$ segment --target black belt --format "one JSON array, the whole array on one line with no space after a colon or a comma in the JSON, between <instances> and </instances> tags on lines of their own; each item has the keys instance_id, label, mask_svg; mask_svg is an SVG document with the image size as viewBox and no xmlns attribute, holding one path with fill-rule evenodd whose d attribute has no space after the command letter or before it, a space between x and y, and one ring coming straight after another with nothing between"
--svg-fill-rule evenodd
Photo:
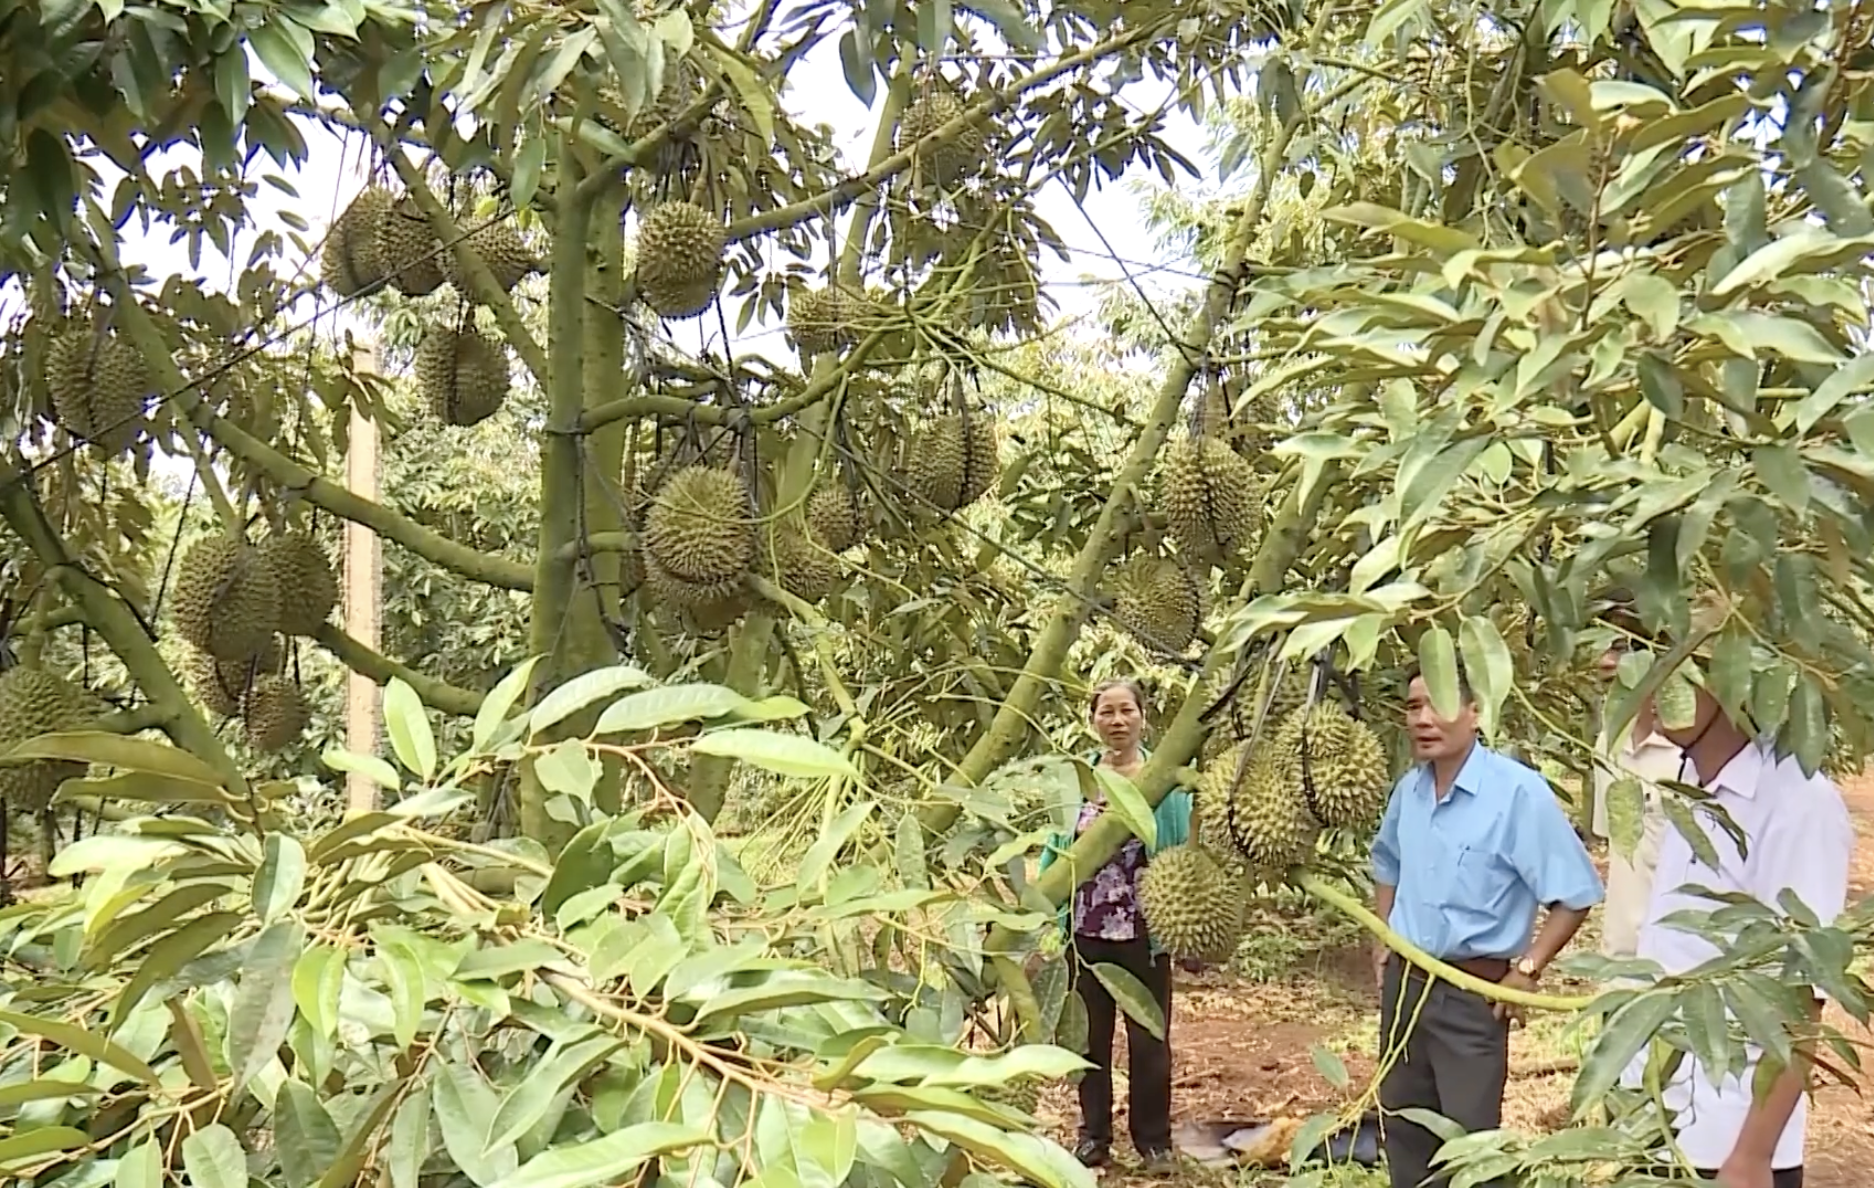
<instances>
[{"instance_id":1,"label":"black belt","mask_svg":"<svg viewBox=\"0 0 1874 1188\"><path fill-rule=\"evenodd\" d=\"M1497 957L1479 957L1481 958L1441 959L1443 963L1481 980L1493 983L1500 983L1506 978L1513 964L1509 959ZM1403 960L1395 954L1393 960ZM1416 967L1410 967L1410 962L1406 964L1416 972Z\"/></svg>"}]
</instances>

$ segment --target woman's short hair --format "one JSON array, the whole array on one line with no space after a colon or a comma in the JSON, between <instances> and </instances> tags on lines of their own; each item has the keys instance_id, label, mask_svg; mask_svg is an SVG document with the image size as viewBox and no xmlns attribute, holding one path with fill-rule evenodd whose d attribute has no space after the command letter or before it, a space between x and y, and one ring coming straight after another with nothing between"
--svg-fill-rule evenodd
<instances>
[{"instance_id":1,"label":"woman's short hair","mask_svg":"<svg viewBox=\"0 0 1874 1188\"><path fill-rule=\"evenodd\" d=\"M1097 710L1100 700L1107 692L1123 688L1129 692L1141 714L1145 715L1147 711L1147 698L1142 683L1134 677L1122 677L1105 680L1096 685L1092 690L1089 702L1089 716Z\"/></svg>"}]
</instances>

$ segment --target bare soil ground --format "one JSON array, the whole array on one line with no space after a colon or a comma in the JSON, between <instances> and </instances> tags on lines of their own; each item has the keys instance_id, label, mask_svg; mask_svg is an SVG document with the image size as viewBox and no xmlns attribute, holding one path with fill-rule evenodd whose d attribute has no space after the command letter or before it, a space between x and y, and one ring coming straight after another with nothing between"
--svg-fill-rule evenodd
<instances>
[{"instance_id":1,"label":"bare soil ground","mask_svg":"<svg viewBox=\"0 0 1874 1188\"><path fill-rule=\"evenodd\" d=\"M1297 1118L1321 1111L1368 1105L1376 1048L1377 998L1359 939L1325 918L1289 922L1265 959L1252 950L1238 957L1235 969L1179 976L1173 1012L1175 1118L1184 1127L1207 1120ZM1506 1095L1505 1126L1538 1133L1561 1126L1574 1068L1584 1040L1559 1020L1535 1019L1513 1039L1511 1083ZM1859 1087L1825 1086L1816 1095L1809 1128L1806 1182L1810 1188L1864 1188L1874 1161L1874 1075L1863 1071ZM1857 856L1851 879L1850 902L1874 895L1874 772L1844 787L1857 832ZM1043 1120L1055 1137L1071 1146L1078 1115L1071 1088L1052 1090L1043 1108ZM1312 1052L1319 1046L1343 1062L1350 1082L1337 1090L1323 1074ZM1147 1183L1128 1167L1132 1154L1121 1136L1109 1184ZM1874 1036L1831 1006L1830 1022L1870 1050ZM1123 1036L1119 1041L1116 1133L1124 1136ZM1383 1178L1354 1174L1337 1181L1348 1185L1383 1184ZM1596 945L1591 923L1576 945ZM1326 943L1309 944L1310 934L1323 935ZM1266 1183L1279 1184L1283 1177L1272 1173Z\"/></svg>"}]
</instances>

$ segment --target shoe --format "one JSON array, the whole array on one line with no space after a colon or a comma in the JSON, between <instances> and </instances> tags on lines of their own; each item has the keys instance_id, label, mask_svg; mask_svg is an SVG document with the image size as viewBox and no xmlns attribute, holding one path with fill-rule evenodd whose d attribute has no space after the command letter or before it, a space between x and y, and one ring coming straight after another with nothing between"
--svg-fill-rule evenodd
<instances>
[{"instance_id":1,"label":"shoe","mask_svg":"<svg viewBox=\"0 0 1874 1188\"><path fill-rule=\"evenodd\" d=\"M1074 1157L1084 1166L1090 1168L1100 1168L1107 1164L1110 1152L1108 1144L1089 1138L1084 1138L1079 1141L1074 1149Z\"/></svg>"},{"instance_id":2,"label":"shoe","mask_svg":"<svg viewBox=\"0 0 1874 1188\"><path fill-rule=\"evenodd\" d=\"M1142 1167L1145 1173L1151 1175L1168 1175L1178 1170L1178 1161L1173 1149L1160 1149L1141 1152Z\"/></svg>"}]
</instances>

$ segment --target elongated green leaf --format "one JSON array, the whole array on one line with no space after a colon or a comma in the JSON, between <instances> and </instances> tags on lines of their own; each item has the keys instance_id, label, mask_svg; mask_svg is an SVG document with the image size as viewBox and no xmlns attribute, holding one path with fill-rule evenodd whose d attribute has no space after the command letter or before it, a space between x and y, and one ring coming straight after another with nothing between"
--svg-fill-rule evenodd
<instances>
[{"instance_id":1,"label":"elongated green leaf","mask_svg":"<svg viewBox=\"0 0 1874 1188\"><path fill-rule=\"evenodd\" d=\"M1163 1039L1165 1023L1163 1012L1154 998L1137 977L1122 967L1109 963L1097 963L1092 966L1093 974L1113 997L1117 1006L1129 1017L1140 1024L1155 1038Z\"/></svg>"},{"instance_id":2,"label":"elongated green leaf","mask_svg":"<svg viewBox=\"0 0 1874 1188\"><path fill-rule=\"evenodd\" d=\"M75 1149L88 1145L91 1140L83 1131L63 1126L46 1126L35 1128L0 1139L0 1167L34 1157Z\"/></svg>"},{"instance_id":3,"label":"elongated green leaf","mask_svg":"<svg viewBox=\"0 0 1874 1188\"><path fill-rule=\"evenodd\" d=\"M918 1129L940 1136L982 1158L1016 1173L1026 1182L1041 1188L1094 1188L1096 1182L1091 1171L1058 1146L1036 1136L1009 1133L975 1120L947 1113L912 1112L904 1120Z\"/></svg>"},{"instance_id":4,"label":"elongated green leaf","mask_svg":"<svg viewBox=\"0 0 1874 1188\"><path fill-rule=\"evenodd\" d=\"M403 781L391 764L376 756L335 749L326 751L320 760L332 770L344 773L356 772L363 775L381 788L394 791L400 789Z\"/></svg>"},{"instance_id":5,"label":"elongated green leaf","mask_svg":"<svg viewBox=\"0 0 1874 1188\"><path fill-rule=\"evenodd\" d=\"M30 1101L85 1097L100 1094L103 1090L82 1082L51 1079L0 1085L0 1107L16 1106Z\"/></svg>"},{"instance_id":6,"label":"elongated green leaf","mask_svg":"<svg viewBox=\"0 0 1874 1188\"><path fill-rule=\"evenodd\" d=\"M537 656L526 659L509 671L484 698L475 718L471 739L471 750L478 752L486 748L521 697L525 694L531 675L539 660ZM545 140L534 136L527 143L530 148L538 145L544 155ZM517 206L524 206L531 196L531 190L527 198L516 194L514 200ZM536 182L539 166L537 162L534 166ZM518 191L520 182L517 176L516 185Z\"/></svg>"},{"instance_id":7,"label":"elongated green leaf","mask_svg":"<svg viewBox=\"0 0 1874 1188\"><path fill-rule=\"evenodd\" d=\"M152 987L173 976L219 941L225 940L242 920L240 915L230 912L217 912L194 919L153 945L136 964L135 972L119 993L112 1007L108 1028L114 1033L128 1021L132 1013Z\"/></svg>"},{"instance_id":8,"label":"elongated green leaf","mask_svg":"<svg viewBox=\"0 0 1874 1188\"><path fill-rule=\"evenodd\" d=\"M155 1070L131 1053L105 1037L76 1025L0 1009L0 1024L9 1025L21 1033L37 1036L71 1052L108 1064L148 1084L155 1085L158 1080Z\"/></svg>"},{"instance_id":9,"label":"elongated green leaf","mask_svg":"<svg viewBox=\"0 0 1874 1188\"><path fill-rule=\"evenodd\" d=\"M304 930L290 919L269 926L258 935L249 948L229 1011L227 1043L229 1062L237 1089L259 1073L277 1054L295 1016L292 982L294 965L304 947Z\"/></svg>"},{"instance_id":10,"label":"elongated green leaf","mask_svg":"<svg viewBox=\"0 0 1874 1188\"><path fill-rule=\"evenodd\" d=\"M373 1097L371 1106L349 1124L350 1135L340 1148L336 1158L327 1164L323 1173L316 1182L317 1188L355 1188L365 1161L379 1142L379 1134L399 1099L399 1086L393 1083L378 1087Z\"/></svg>"},{"instance_id":11,"label":"elongated green leaf","mask_svg":"<svg viewBox=\"0 0 1874 1188\"><path fill-rule=\"evenodd\" d=\"M1663 990L1639 994L1615 1011L1586 1055L1571 1094L1571 1108L1578 1113L1599 1100L1614 1086L1633 1059L1647 1044L1658 1029L1674 1012L1677 1005L1674 995Z\"/></svg>"},{"instance_id":12,"label":"elongated green leaf","mask_svg":"<svg viewBox=\"0 0 1874 1188\"><path fill-rule=\"evenodd\" d=\"M753 728L733 728L703 734L691 746L696 753L736 759L782 775L800 778L858 778L858 773L845 756L821 743L801 736L780 734Z\"/></svg>"},{"instance_id":13,"label":"elongated green leaf","mask_svg":"<svg viewBox=\"0 0 1874 1188\"><path fill-rule=\"evenodd\" d=\"M531 1160L495 1184L483 1188L585 1188L604 1183L621 1181L631 1172L651 1159L681 1152L714 1141L709 1131L669 1122L648 1122L629 1126L592 1141L555 1147Z\"/></svg>"},{"instance_id":14,"label":"elongated green leaf","mask_svg":"<svg viewBox=\"0 0 1874 1188\"><path fill-rule=\"evenodd\" d=\"M248 1179L245 1154L236 1134L224 1124L213 1123L188 1135L181 1143L182 1162L191 1182L191 1188L246 1188Z\"/></svg>"},{"instance_id":15,"label":"elongated green leaf","mask_svg":"<svg viewBox=\"0 0 1874 1188\"><path fill-rule=\"evenodd\" d=\"M804 893L817 886L833 861L877 807L877 802L868 800L847 807L811 846L802 858L797 871L796 887Z\"/></svg>"},{"instance_id":16,"label":"elongated green leaf","mask_svg":"<svg viewBox=\"0 0 1874 1188\"><path fill-rule=\"evenodd\" d=\"M642 731L698 719L707 720L734 713L747 704L747 699L729 689L711 684L694 683L665 686L628 695L611 705L600 717L595 732L601 735Z\"/></svg>"},{"instance_id":17,"label":"elongated green leaf","mask_svg":"<svg viewBox=\"0 0 1874 1188\"><path fill-rule=\"evenodd\" d=\"M344 951L318 941L306 949L295 962L292 978L293 997L298 1010L319 1037L330 1038L336 1034L345 963Z\"/></svg>"},{"instance_id":18,"label":"elongated green leaf","mask_svg":"<svg viewBox=\"0 0 1874 1188\"><path fill-rule=\"evenodd\" d=\"M558 1094L612 1054L626 1046L626 1041L595 1029L587 1037L565 1045L556 1045L544 1061L511 1089L496 1112L485 1149L494 1150L514 1143L547 1114Z\"/></svg>"},{"instance_id":19,"label":"elongated green leaf","mask_svg":"<svg viewBox=\"0 0 1874 1188\"><path fill-rule=\"evenodd\" d=\"M153 1139L129 1150L118 1162L114 1179L114 1188L163 1188L163 1155L157 1140Z\"/></svg>"},{"instance_id":20,"label":"elongated green leaf","mask_svg":"<svg viewBox=\"0 0 1874 1188\"><path fill-rule=\"evenodd\" d=\"M1493 736L1502 706L1510 691L1515 674L1510 650L1495 623L1485 615L1466 616L1460 627L1459 640L1466 670L1479 703L1480 720L1486 733Z\"/></svg>"},{"instance_id":21,"label":"elongated green leaf","mask_svg":"<svg viewBox=\"0 0 1874 1188\"><path fill-rule=\"evenodd\" d=\"M1874 354L1858 355L1835 370L1807 396L1796 405L1794 419L1798 432L1806 434L1820 421L1831 414L1840 403L1850 395L1874 385Z\"/></svg>"},{"instance_id":22,"label":"elongated green leaf","mask_svg":"<svg viewBox=\"0 0 1874 1188\"><path fill-rule=\"evenodd\" d=\"M483 1150L500 1103L494 1091L477 1070L451 1061L443 1064L433 1086L432 1095L439 1131L445 1148L457 1167L481 1188L507 1182L519 1166L519 1157L512 1145Z\"/></svg>"},{"instance_id":23,"label":"elongated green leaf","mask_svg":"<svg viewBox=\"0 0 1874 1188\"><path fill-rule=\"evenodd\" d=\"M530 733L539 734L592 705L625 691L645 688L653 683L653 679L641 669L630 665L617 665L582 674L548 693L533 710L528 719Z\"/></svg>"},{"instance_id":24,"label":"elongated green leaf","mask_svg":"<svg viewBox=\"0 0 1874 1188\"><path fill-rule=\"evenodd\" d=\"M205 804L226 805L234 803L233 797L221 786L146 772L127 772L105 777L69 780L59 786L58 801L65 802L76 796L96 797L101 799L156 804Z\"/></svg>"},{"instance_id":25,"label":"elongated green leaf","mask_svg":"<svg viewBox=\"0 0 1874 1188\"><path fill-rule=\"evenodd\" d=\"M103 765L127 771L142 772L218 787L222 785L222 778L208 765L190 753L173 746L101 731L76 731L43 735L23 742L4 752L4 757L14 759L48 759Z\"/></svg>"},{"instance_id":26,"label":"elongated green leaf","mask_svg":"<svg viewBox=\"0 0 1874 1188\"><path fill-rule=\"evenodd\" d=\"M392 1124L391 1134L385 1155L392 1188L418 1188L420 1172L430 1150L431 1110L428 1088L422 1086L409 1094L398 1108Z\"/></svg>"},{"instance_id":27,"label":"elongated green leaf","mask_svg":"<svg viewBox=\"0 0 1874 1188\"><path fill-rule=\"evenodd\" d=\"M268 834L263 845L263 859L255 877L252 895L255 913L263 924L270 924L283 915L297 903L303 890L307 864L305 852L298 840L286 834L274 832Z\"/></svg>"},{"instance_id":28,"label":"elongated green leaf","mask_svg":"<svg viewBox=\"0 0 1874 1188\"><path fill-rule=\"evenodd\" d=\"M755 985L726 990L714 995L698 1011L692 1025L699 1030L713 1024L719 1026L728 1019L756 1012L835 1001L865 1001L877 999L876 988L865 982L836 978L813 971L783 971L772 973Z\"/></svg>"},{"instance_id":29,"label":"elongated green leaf","mask_svg":"<svg viewBox=\"0 0 1874 1188\"><path fill-rule=\"evenodd\" d=\"M383 687L382 710L386 731L398 760L406 768L426 781L434 777L437 761L434 737L423 704L413 689L400 679L394 677Z\"/></svg>"},{"instance_id":30,"label":"elongated green leaf","mask_svg":"<svg viewBox=\"0 0 1874 1188\"><path fill-rule=\"evenodd\" d=\"M1420 636L1418 655L1421 671L1433 709L1439 718L1447 720L1456 719L1462 708L1462 700L1459 686L1455 650L1450 632L1440 625L1434 625Z\"/></svg>"},{"instance_id":31,"label":"elongated green leaf","mask_svg":"<svg viewBox=\"0 0 1874 1188\"><path fill-rule=\"evenodd\" d=\"M1155 815L1143 795L1129 778L1118 772L1105 767L1095 767L1094 776L1104 790L1107 807L1150 849L1157 844Z\"/></svg>"},{"instance_id":32,"label":"elongated green leaf","mask_svg":"<svg viewBox=\"0 0 1874 1188\"><path fill-rule=\"evenodd\" d=\"M281 1168L291 1188L310 1188L337 1159L341 1148L341 1137L336 1126L312 1089L297 1079L289 1078L279 1087L274 1110L274 1128Z\"/></svg>"}]
</instances>

